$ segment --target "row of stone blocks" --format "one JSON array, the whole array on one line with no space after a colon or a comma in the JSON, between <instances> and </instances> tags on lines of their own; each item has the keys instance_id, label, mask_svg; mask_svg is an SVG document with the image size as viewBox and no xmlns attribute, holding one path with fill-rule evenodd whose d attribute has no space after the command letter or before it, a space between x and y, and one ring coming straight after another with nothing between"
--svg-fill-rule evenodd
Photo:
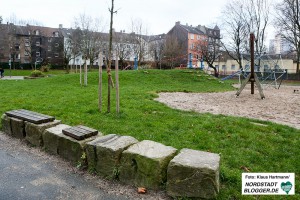
<instances>
[{"instance_id":1,"label":"row of stone blocks","mask_svg":"<svg viewBox=\"0 0 300 200\"><path fill-rule=\"evenodd\" d=\"M209 199L216 197L219 191L219 174L220 156L216 154L188 149L183 149L179 152L175 148L151 141L145 140L140 142L134 138L129 136L121 136L113 134L103 136L100 132L96 135L82 140L77 140L64 134L63 130L71 127L61 123L57 120L48 123L36 124L8 116L4 114L1 121L4 132L14 137L27 140L30 144L41 147L50 153L58 155L76 164L83 162L87 162L89 170L94 171L101 176L109 178L118 178L121 182L139 187L145 187L151 189L160 189L166 187L168 195L175 197L192 197Z\"/></svg>"}]
</instances>

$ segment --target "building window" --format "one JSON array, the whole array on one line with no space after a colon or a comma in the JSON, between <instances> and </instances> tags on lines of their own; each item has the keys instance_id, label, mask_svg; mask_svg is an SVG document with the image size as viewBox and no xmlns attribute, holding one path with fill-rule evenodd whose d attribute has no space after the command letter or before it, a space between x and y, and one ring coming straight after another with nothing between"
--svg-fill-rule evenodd
<instances>
[{"instance_id":1,"label":"building window","mask_svg":"<svg viewBox=\"0 0 300 200\"><path fill-rule=\"evenodd\" d=\"M59 47L59 43L55 43L55 47Z\"/></svg>"},{"instance_id":2,"label":"building window","mask_svg":"<svg viewBox=\"0 0 300 200\"><path fill-rule=\"evenodd\" d=\"M36 30L35 33L35 35L39 35L39 30Z\"/></svg>"},{"instance_id":3,"label":"building window","mask_svg":"<svg viewBox=\"0 0 300 200\"><path fill-rule=\"evenodd\" d=\"M200 35L197 35L197 40L200 40L201 39Z\"/></svg>"},{"instance_id":4,"label":"building window","mask_svg":"<svg viewBox=\"0 0 300 200\"><path fill-rule=\"evenodd\" d=\"M29 47L30 46L29 39L27 37L25 40L25 47Z\"/></svg>"},{"instance_id":5,"label":"building window","mask_svg":"<svg viewBox=\"0 0 300 200\"><path fill-rule=\"evenodd\" d=\"M194 39L194 34L190 34L190 39L194 40L192 39Z\"/></svg>"},{"instance_id":6,"label":"building window","mask_svg":"<svg viewBox=\"0 0 300 200\"><path fill-rule=\"evenodd\" d=\"M194 49L194 44L191 44L190 47L191 50Z\"/></svg>"},{"instance_id":7,"label":"building window","mask_svg":"<svg viewBox=\"0 0 300 200\"><path fill-rule=\"evenodd\" d=\"M222 70L226 70L226 65L222 65Z\"/></svg>"},{"instance_id":8,"label":"building window","mask_svg":"<svg viewBox=\"0 0 300 200\"><path fill-rule=\"evenodd\" d=\"M51 46L48 46L48 51L51 51Z\"/></svg>"},{"instance_id":9,"label":"building window","mask_svg":"<svg viewBox=\"0 0 300 200\"><path fill-rule=\"evenodd\" d=\"M36 57L40 57L40 52L36 52Z\"/></svg>"},{"instance_id":10,"label":"building window","mask_svg":"<svg viewBox=\"0 0 300 200\"><path fill-rule=\"evenodd\" d=\"M59 37L59 33L58 32L54 32L54 37Z\"/></svg>"},{"instance_id":11,"label":"building window","mask_svg":"<svg viewBox=\"0 0 300 200\"><path fill-rule=\"evenodd\" d=\"M232 65L231 66L231 70L235 70L236 66L234 64Z\"/></svg>"},{"instance_id":12,"label":"building window","mask_svg":"<svg viewBox=\"0 0 300 200\"><path fill-rule=\"evenodd\" d=\"M40 41L37 41L36 44L36 46L40 46Z\"/></svg>"},{"instance_id":13,"label":"building window","mask_svg":"<svg viewBox=\"0 0 300 200\"><path fill-rule=\"evenodd\" d=\"M48 42L51 43L52 42L52 38L48 38Z\"/></svg>"},{"instance_id":14,"label":"building window","mask_svg":"<svg viewBox=\"0 0 300 200\"><path fill-rule=\"evenodd\" d=\"M20 54L16 54L16 58L15 56L16 59L20 59Z\"/></svg>"},{"instance_id":15,"label":"building window","mask_svg":"<svg viewBox=\"0 0 300 200\"><path fill-rule=\"evenodd\" d=\"M55 57L59 57L59 53L55 53L55 55L54 53Z\"/></svg>"},{"instance_id":16,"label":"building window","mask_svg":"<svg viewBox=\"0 0 300 200\"><path fill-rule=\"evenodd\" d=\"M26 50L24 53L24 57L25 55L26 57L30 55L29 54Z\"/></svg>"}]
</instances>

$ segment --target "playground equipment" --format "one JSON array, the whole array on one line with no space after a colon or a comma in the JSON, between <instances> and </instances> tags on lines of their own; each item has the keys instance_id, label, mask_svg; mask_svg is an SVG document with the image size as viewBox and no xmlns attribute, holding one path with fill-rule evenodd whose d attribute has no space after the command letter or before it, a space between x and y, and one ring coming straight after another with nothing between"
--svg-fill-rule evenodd
<instances>
[{"instance_id":1,"label":"playground equipment","mask_svg":"<svg viewBox=\"0 0 300 200\"><path fill-rule=\"evenodd\" d=\"M254 59L254 72L258 78L258 79L263 87L264 88L266 88L272 86L277 89L279 89L283 80L286 78L287 72L283 65L282 59L280 54L273 55L264 53L265 54L260 55L256 55ZM239 78L239 82L241 83L241 80L246 78L251 72L250 64L249 66L250 61L247 61L244 68L241 69L237 71L230 75L223 78L222 81L230 79L236 76L240 77ZM250 55L245 55L244 54L243 59L249 60Z\"/></svg>"},{"instance_id":2,"label":"playground equipment","mask_svg":"<svg viewBox=\"0 0 300 200\"><path fill-rule=\"evenodd\" d=\"M242 85L241 83L241 86L239 90L237 91L236 96L238 96L240 95L242 91L245 87L248 82L251 82L251 94L254 94L254 85L255 83L259 91L261 98L262 99L266 98L265 97L257 76L255 72L254 71L254 64L255 66L254 57L254 42L255 38L254 33L251 33L250 36L250 43L251 61L251 68L250 72L246 78L246 79Z\"/></svg>"}]
</instances>

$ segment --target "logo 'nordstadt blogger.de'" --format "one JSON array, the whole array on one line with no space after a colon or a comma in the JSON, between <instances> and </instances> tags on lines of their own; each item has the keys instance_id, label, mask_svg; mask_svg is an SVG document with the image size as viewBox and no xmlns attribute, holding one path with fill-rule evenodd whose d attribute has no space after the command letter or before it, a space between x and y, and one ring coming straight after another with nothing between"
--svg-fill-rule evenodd
<instances>
[{"instance_id":1,"label":"logo 'nordstadt blogger.de'","mask_svg":"<svg viewBox=\"0 0 300 200\"><path fill-rule=\"evenodd\" d=\"M293 173L243 173L242 176L242 194L245 195L294 195L295 193L295 174Z\"/></svg>"}]
</instances>

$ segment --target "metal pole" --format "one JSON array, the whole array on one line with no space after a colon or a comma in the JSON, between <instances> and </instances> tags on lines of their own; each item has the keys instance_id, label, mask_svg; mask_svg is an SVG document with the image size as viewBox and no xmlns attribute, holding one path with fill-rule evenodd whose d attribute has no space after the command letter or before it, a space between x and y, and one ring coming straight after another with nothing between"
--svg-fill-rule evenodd
<instances>
[{"instance_id":1,"label":"metal pole","mask_svg":"<svg viewBox=\"0 0 300 200\"><path fill-rule=\"evenodd\" d=\"M255 80L254 75L254 42L255 38L254 33L251 33L250 36L250 44L251 60L251 74L250 78L251 86L251 94L254 94L254 84Z\"/></svg>"}]
</instances>

